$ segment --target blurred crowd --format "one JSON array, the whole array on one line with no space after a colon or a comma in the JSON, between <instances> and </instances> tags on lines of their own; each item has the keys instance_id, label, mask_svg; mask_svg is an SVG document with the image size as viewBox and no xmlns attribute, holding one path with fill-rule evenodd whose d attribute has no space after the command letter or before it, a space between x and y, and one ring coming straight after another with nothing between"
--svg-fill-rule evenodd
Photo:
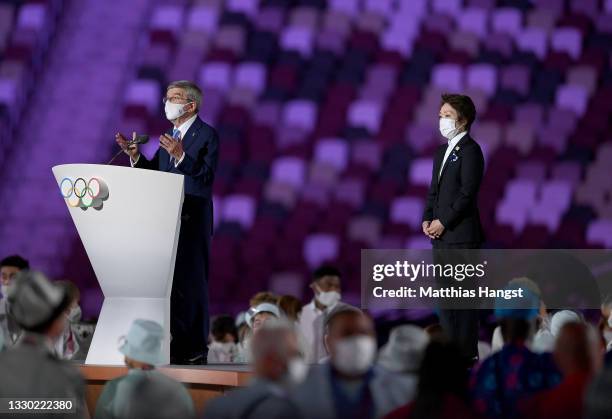
<instances>
[{"instance_id":1,"label":"blurred crowd","mask_svg":"<svg viewBox=\"0 0 612 419\"><path fill-rule=\"evenodd\" d=\"M197 412L186 388L157 369L162 363L163 328L149 319L136 319L118 346L128 368L127 374L106 384L98 400L94 418L213 418L509 418L576 418L595 419L612 418L612 352L608 352L612 339L612 303L604 299L599 324L592 324L578 311L547 309L537 284L525 277L509 281L507 289L521 289L526 299L518 306L510 300L497 300L494 311L497 324L491 342L480 343L478 363L467 363L455 343L448 340L438 325L401 324L392 329L388 340L379 349L375 324L370 314L342 301L342 280L339 270L325 265L314 272L311 285L314 298L304 306L296 297L260 292L251 298L248 310L236 316L220 315L212 321L208 357L208 364L249 363L254 377L248 385L206 402L203 412ZM64 417L87 417L84 381L73 362L86 354L86 334L80 321L79 296L75 285L65 281L50 281L44 274L29 269L28 262L17 255L1 260L0 339L0 397L68 397L75 400L75 413Z\"/></svg>"}]
</instances>

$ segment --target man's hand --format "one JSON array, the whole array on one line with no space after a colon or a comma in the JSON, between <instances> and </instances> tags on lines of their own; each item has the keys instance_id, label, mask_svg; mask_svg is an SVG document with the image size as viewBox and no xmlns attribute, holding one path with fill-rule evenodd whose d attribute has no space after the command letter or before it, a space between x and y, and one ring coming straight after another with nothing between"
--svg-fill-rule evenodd
<instances>
[{"instance_id":1,"label":"man's hand","mask_svg":"<svg viewBox=\"0 0 612 419\"><path fill-rule=\"evenodd\" d=\"M428 228L430 227L431 221L423 221L422 226L422 230L424 234L428 237L432 239L436 238L427 232Z\"/></svg>"},{"instance_id":2,"label":"man's hand","mask_svg":"<svg viewBox=\"0 0 612 419\"><path fill-rule=\"evenodd\" d=\"M183 155L184 150L181 142L176 140L169 135L165 134L160 137L160 146L166 150L168 154L178 161Z\"/></svg>"},{"instance_id":3,"label":"man's hand","mask_svg":"<svg viewBox=\"0 0 612 419\"><path fill-rule=\"evenodd\" d=\"M133 161L137 159L139 155L138 146L134 144L132 145L128 145L128 140L120 133L116 133L115 138L117 143L121 148ZM136 132L133 132L132 136L132 140L136 140Z\"/></svg>"},{"instance_id":4,"label":"man's hand","mask_svg":"<svg viewBox=\"0 0 612 419\"><path fill-rule=\"evenodd\" d=\"M428 235L431 237L436 239L440 237L443 233L445 228L442 224L439 219L436 219L431 222L430 226L426 229Z\"/></svg>"}]
</instances>

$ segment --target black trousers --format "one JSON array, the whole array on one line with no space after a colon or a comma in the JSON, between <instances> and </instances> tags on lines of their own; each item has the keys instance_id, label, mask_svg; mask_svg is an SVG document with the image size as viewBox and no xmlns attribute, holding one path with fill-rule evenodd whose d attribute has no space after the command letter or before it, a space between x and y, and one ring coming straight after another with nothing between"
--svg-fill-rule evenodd
<instances>
[{"instance_id":1,"label":"black trousers","mask_svg":"<svg viewBox=\"0 0 612 419\"><path fill-rule=\"evenodd\" d=\"M186 194L182 209L181 223L171 295L171 335L170 354L172 363L183 363L188 360L201 356L205 361L207 354L207 342L209 331L209 307L208 282L210 259L210 247L212 231L213 211L211 200Z\"/></svg>"},{"instance_id":2,"label":"black trousers","mask_svg":"<svg viewBox=\"0 0 612 419\"><path fill-rule=\"evenodd\" d=\"M479 320L479 310L467 308L445 308L441 307L439 311L440 324L445 334L449 339L457 344L462 352L462 355L468 363L477 358L478 354ZM459 252L454 252L451 250L470 249L480 249L482 243L445 243L439 240L433 240L434 256L434 263L449 264L466 263L465 259L466 255ZM474 281L469 283L462 283L461 287L465 289L478 286ZM468 257L474 257L476 252L472 251L467 251ZM444 284L449 286L449 281L444 280ZM440 287L441 280L437 283ZM474 301L474 307L478 303Z\"/></svg>"}]
</instances>

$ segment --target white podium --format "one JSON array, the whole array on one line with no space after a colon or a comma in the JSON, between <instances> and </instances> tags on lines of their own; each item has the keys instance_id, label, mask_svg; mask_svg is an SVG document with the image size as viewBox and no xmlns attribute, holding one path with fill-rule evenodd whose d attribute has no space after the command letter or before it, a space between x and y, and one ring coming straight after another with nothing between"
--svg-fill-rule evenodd
<instances>
[{"instance_id":1,"label":"white podium","mask_svg":"<svg viewBox=\"0 0 612 419\"><path fill-rule=\"evenodd\" d=\"M90 349L85 364L118 365L123 364L123 355L118 352L120 338L126 334L132 321L137 318L151 319L161 323L165 332L163 350L165 362L169 364L170 322L170 298L184 193L183 176L164 172L116 166L85 164L68 164L53 167L53 172L61 191L60 198L65 200L102 290L105 298Z\"/></svg>"}]
</instances>

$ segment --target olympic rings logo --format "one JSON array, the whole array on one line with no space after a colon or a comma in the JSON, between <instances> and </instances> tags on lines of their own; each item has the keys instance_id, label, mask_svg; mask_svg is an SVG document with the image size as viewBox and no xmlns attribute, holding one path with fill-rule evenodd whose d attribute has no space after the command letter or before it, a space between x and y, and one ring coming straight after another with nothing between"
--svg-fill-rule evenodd
<instances>
[{"instance_id":1,"label":"olympic rings logo","mask_svg":"<svg viewBox=\"0 0 612 419\"><path fill-rule=\"evenodd\" d=\"M108 197L108 188L106 184L101 178L93 177L88 180L78 176L74 181L70 178L64 178L60 183L60 191L62 196L70 207L78 207L84 210L90 207L97 209L101 209L103 203Z\"/></svg>"}]
</instances>

